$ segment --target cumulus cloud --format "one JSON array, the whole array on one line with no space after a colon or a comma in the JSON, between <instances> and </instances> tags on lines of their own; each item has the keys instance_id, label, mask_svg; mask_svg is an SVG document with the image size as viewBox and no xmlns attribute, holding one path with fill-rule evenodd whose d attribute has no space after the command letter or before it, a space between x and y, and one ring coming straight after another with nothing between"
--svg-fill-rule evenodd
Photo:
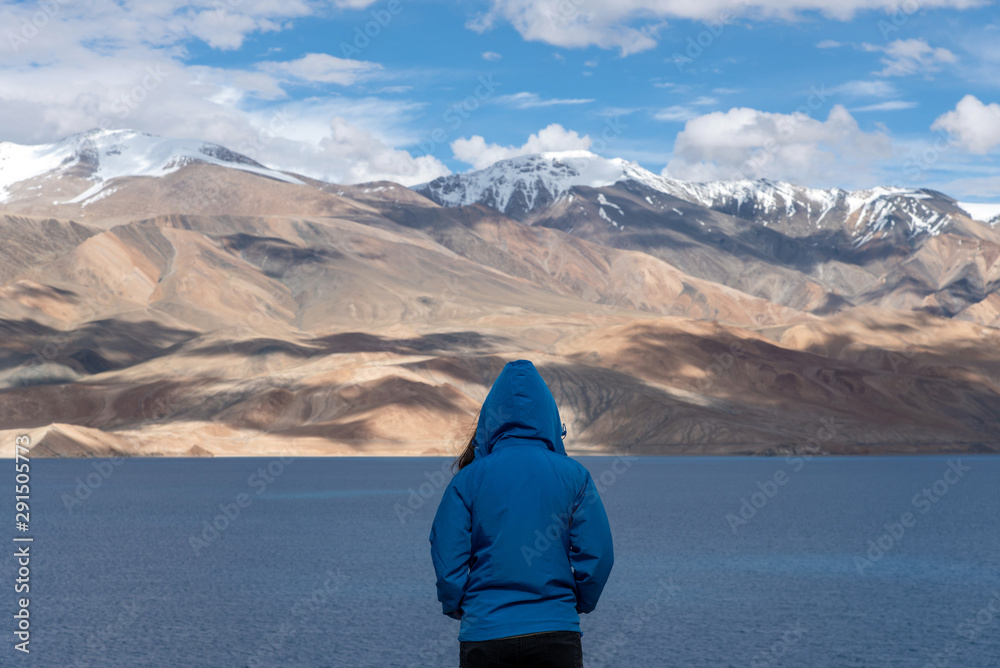
<instances>
[{"instance_id":1,"label":"cumulus cloud","mask_svg":"<svg viewBox=\"0 0 1000 668\"><path fill-rule=\"evenodd\" d=\"M498 161L522 155L554 151L588 149L593 141L588 135L580 136L574 131L568 130L559 124L553 123L535 134L531 134L523 146L502 146L495 143L487 144L484 138L478 135L453 141L450 146L456 159L471 165L475 169L484 168Z\"/></svg>"},{"instance_id":2,"label":"cumulus cloud","mask_svg":"<svg viewBox=\"0 0 1000 668\"><path fill-rule=\"evenodd\" d=\"M959 101L954 110L947 112L936 119L930 129L946 131L958 145L971 153L983 155L1000 145L1000 104L996 103L985 104L973 95L967 95Z\"/></svg>"},{"instance_id":3,"label":"cumulus cloud","mask_svg":"<svg viewBox=\"0 0 1000 668\"><path fill-rule=\"evenodd\" d=\"M199 38L211 47L222 50L235 50L241 47L247 35L256 32L280 31L280 25L274 21L263 17L254 17L244 14L233 13L223 10L203 10L195 13L190 17L187 29L193 37Z\"/></svg>"},{"instance_id":4,"label":"cumulus cloud","mask_svg":"<svg viewBox=\"0 0 1000 668\"><path fill-rule=\"evenodd\" d=\"M812 185L855 182L876 160L891 157L892 145L885 134L862 131L853 117L842 105L835 105L824 122L801 112L791 114L771 113L749 108L733 108L726 112L713 112L688 121L676 139L672 158L663 172L664 176L695 181L749 178L768 178Z\"/></svg>"},{"instance_id":5,"label":"cumulus cloud","mask_svg":"<svg viewBox=\"0 0 1000 668\"><path fill-rule=\"evenodd\" d=\"M502 59L502 55L498 53L490 51L482 52L483 59L489 61L497 61Z\"/></svg>"},{"instance_id":6,"label":"cumulus cloud","mask_svg":"<svg viewBox=\"0 0 1000 668\"><path fill-rule=\"evenodd\" d=\"M943 64L951 64L957 62L957 57L948 49L931 47L925 39L907 39L905 40L896 40L885 46L863 44L862 48L867 51L875 51L882 52L886 55L881 59L884 69L876 73L881 76L904 76L916 74L923 74L939 71Z\"/></svg>"},{"instance_id":7,"label":"cumulus cloud","mask_svg":"<svg viewBox=\"0 0 1000 668\"><path fill-rule=\"evenodd\" d=\"M525 39L571 48L593 46L618 49L625 55L656 47L658 35L668 19L686 19L698 21L730 20L737 15L759 18L793 19L802 12L815 11L836 20L848 20L861 11L897 11L900 6L899 0L776 0L747 0L738 3L730 0L601 0L492 0L490 10L476 17L467 24L471 29L482 32L502 22L510 23ZM949 7L962 9L982 5L982 0L922 0L920 8Z\"/></svg>"},{"instance_id":8,"label":"cumulus cloud","mask_svg":"<svg viewBox=\"0 0 1000 668\"><path fill-rule=\"evenodd\" d=\"M258 63L257 67L262 71L314 83L332 83L342 85L350 85L362 78L382 69L382 66L375 63L348 59L344 59L321 53L310 53L298 59L290 61L267 61Z\"/></svg>"},{"instance_id":9,"label":"cumulus cloud","mask_svg":"<svg viewBox=\"0 0 1000 668\"><path fill-rule=\"evenodd\" d=\"M340 176L338 181L344 183L356 183L379 180L395 181L408 186L426 182L451 173L440 161L432 156L413 157L410 153L389 146L368 130L352 124L342 117L335 117L330 124L330 133L320 141L317 156L330 161L329 169Z\"/></svg>"}]
</instances>

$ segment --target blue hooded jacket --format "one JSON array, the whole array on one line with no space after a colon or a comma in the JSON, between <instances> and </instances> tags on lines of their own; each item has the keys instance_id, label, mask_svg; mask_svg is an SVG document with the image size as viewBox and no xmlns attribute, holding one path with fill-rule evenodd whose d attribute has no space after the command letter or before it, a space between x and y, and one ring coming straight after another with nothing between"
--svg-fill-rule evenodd
<instances>
[{"instance_id":1,"label":"blue hooded jacket","mask_svg":"<svg viewBox=\"0 0 1000 668\"><path fill-rule=\"evenodd\" d=\"M444 614L461 620L459 641L479 641L531 633L566 630L580 631L579 614L594 610L613 566L612 536L605 510L589 471L565 454L561 424L554 397L532 363L526 359L506 363L482 406L476 432L474 461L454 475L440 502L429 537L439 599Z\"/></svg>"}]
</instances>

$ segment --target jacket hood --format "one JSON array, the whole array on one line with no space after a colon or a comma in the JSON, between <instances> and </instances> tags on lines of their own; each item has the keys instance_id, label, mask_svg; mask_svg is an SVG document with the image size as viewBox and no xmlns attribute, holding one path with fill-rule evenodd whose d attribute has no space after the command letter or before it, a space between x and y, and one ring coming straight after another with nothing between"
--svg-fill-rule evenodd
<instances>
[{"instance_id":1,"label":"jacket hood","mask_svg":"<svg viewBox=\"0 0 1000 668\"><path fill-rule=\"evenodd\" d=\"M483 404L478 421L475 439L475 458L486 457L500 444L511 439L527 439L541 441L552 451L565 455L562 426L556 403L547 385L530 360L516 360L506 364L496 380Z\"/></svg>"}]
</instances>

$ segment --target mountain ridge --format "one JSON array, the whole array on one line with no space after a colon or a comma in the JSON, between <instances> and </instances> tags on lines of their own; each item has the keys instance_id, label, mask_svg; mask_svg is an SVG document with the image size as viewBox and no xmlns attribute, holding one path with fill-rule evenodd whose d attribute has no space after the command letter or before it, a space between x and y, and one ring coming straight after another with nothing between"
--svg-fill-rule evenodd
<instances>
[{"instance_id":1,"label":"mountain ridge","mask_svg":"<svg viewBox=\"0 0 1000 668\"><path fill-rule=\"evenodd\" d=\"M959 208L955 200L934 190L879 186L852 192L838 188L818 189L768 179L700 182L685 182L655 174L634 163L618 158L608 159L586 151L568 151L526 155L502 160L483 169L439 178L411 188L443 206L459 206L480 203L522 220L555 203L577 186L601 187L632 181L657 192L728 214L769 224L784 221L803 211L810 227L822 229L821 224L829 214L834 227L850 224L850 234L860 246L899 222L906 225L910 234L937 234L953 215L972 216ZM934 211L919 201L928 199L937 200L945 211Z\"/></svg>"},{"instance_id":2,"label":"mountain ridge","mask_svg":"<svg viewBox=\"0 0 1000 668\"><path fill-rule=\"evenodd\" d=\"M911 234L938 234L953 214L974 218L953 199L934 190L880 186L852 191L835 188L814 188L768 179L697 182L680 181L650 172L636 163L619 158L606 158L582 149L523 155L498 161L483 169L442 177L410 188L443 206L462 206L480 202L520 221L564 197L576 186L601 187L631 181L660 193L769 226L805 213L806 222L818 230L829 216L835 227L853 220L849 232L859 246L897 223L904 223ZM110 182L120 177L165 176L192 162L214 164L300 185L313 180L276 170L218 144L199 140L166 138L130 129L106 130L94 128L50 144L24 145L0 141L0 204L38 188L37 179L70 174L93 184L62 203L86 205L109 195ZM1000 219L992 205L967 205L988 220ZM933 210L920 200L937 200L938 210Z\"/></svg>"}]
</instances>

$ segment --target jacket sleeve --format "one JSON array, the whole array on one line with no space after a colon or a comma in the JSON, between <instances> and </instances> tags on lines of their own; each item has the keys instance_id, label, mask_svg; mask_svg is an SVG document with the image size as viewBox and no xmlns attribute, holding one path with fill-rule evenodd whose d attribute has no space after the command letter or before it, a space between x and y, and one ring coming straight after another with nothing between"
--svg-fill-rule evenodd
<instances>
[{"instance_id":1,"label":"jacket sleeve","mask_svg":"<svg viewBox=\"0 0 1000 668\"><path fill-rule=\"evenodd\" d=\"M594 610L610 574L614 561L612 536L606 512L590 473L588 471L585 483L575 501L570 528L570 561L573 568L577 589L577 612L588 613Z\"/></svg>"},{"instance_id":2,"label":"jacket sleeve","mask_svg":"<svg viewBox=\"0 0 1000 668\"><path fill-rule=\"evenodd\" d=\"M471 554L471 518L470 511L463 496L453 478L445 491L437 510L430 533L431 553L436 576L438 599L442 604L442 614L458 619L460 615L460 605L469 577L469 562Z\"/></svg>"}]
</instances>

